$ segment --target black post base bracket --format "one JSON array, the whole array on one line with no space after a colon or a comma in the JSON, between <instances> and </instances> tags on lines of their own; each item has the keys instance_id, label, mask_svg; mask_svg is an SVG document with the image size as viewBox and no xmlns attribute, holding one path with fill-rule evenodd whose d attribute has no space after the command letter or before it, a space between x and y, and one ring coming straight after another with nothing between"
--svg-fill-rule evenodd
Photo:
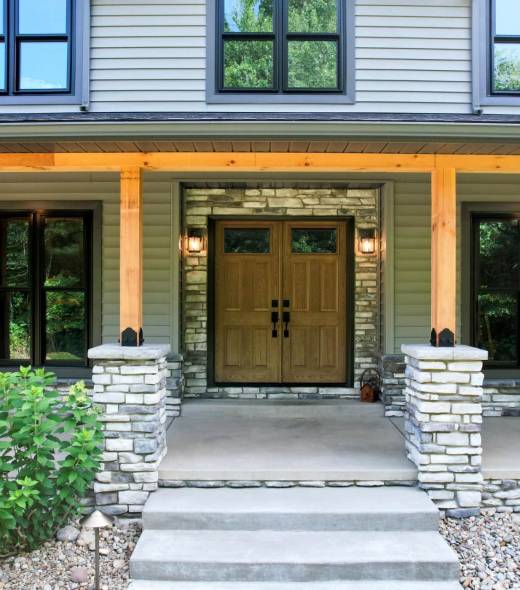
<instances>
[{"instance_id":1,"label":"black post base bracket","mask_svg":"<svg viewBox=\"0 0 520 590\"><path fill-rule=\"evenodd\" d=\"M143 331L141 327L138 334L133 328L127 327L121 334L121 345L128 347L136 347L141 346L144 342Z\"/></svg>"},{"instance_id":2,"label":"black post base bracket","mask_svg":"<svg viewBox=\"0 0 520 590\"><path fill-rule=\"evenodd\" d=\"M430 342L432 346L437 347L455 347L455 337L453 332L445 327L438 336L436 330L432 328Z\"/></svg>"}]
</instances>

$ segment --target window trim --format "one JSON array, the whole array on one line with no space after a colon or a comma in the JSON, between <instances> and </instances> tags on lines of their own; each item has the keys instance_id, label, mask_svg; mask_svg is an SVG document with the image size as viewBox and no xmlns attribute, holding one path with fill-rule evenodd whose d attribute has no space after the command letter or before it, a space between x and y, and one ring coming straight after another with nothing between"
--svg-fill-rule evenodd
<instances>
[{"instance_id":1,"label":"window trim","mask_svg":"<svg viewBox=\"0 0 520 590\"><path fill-rule=\"evenodd\" d=\"M338 0L338 14L342 16L339 22L341 29L339 33L339 50L341 54L339 58L338 75L340 90L301 89L279 91L255 89L251 91L229 90L220 90L220 77L223 70L220 66L221 22L218 0L207 0L206 90L206 100L208 104L253 104L264 103L303 104L354 104L355 100L355 0ZM276 82L278 68L275 67L274 78ZM286 39L282 37L280 45L285 45ZM283 88L285 82L282 78L279 88ZM275 46L274 50L275 56L277 51Z\"/></svg>"},{"instance_id":2,"label":"window trim","mask_svg":"<svg viewBox=\"0 0 520 590\"><path fill-rule=\"evenodd\" d=\"M51 91L45 90L16 90L11 94L7 94L8 90L0 92L0 106L7 105L77 105L87 108L89 101L90 27L90 0L71 0L72 14L72 20L70 32L69 61L70 88L66 90ZM15 52L6 47L6 75L7 87L17 88L18 82L16 73L18 68L15 62ZM6 23L6 29L14 30L15 24L15 11L11 10L8 17L12 24ZM2 0L5 12L9 0ZM15 35L16 44L21 36ZM9 43L12 47L14 47L13 43ZM11 77L11 84L8 82Z\"/></svg>"},{"instance_id":3,"label":"window trim","mask_svg":"<svg viewBox=\"0 0 520 590\"><path fill-rule=\"evenodd\" d=\"M473 219L480 217L511 217L520 214L519 204L504 202L491 203L465 202L461 204L461 223L462 229L461 246L461 342L470 346L475 346L474 339L475 314L474 303L474 294L475 290L474 279L474 254ZM507 367L491 366L484 362L484 370L486 378L520 378L520 367Z\"/></svg>"},{"instance_id":4,"label":"window trim","mask_svg":"<svg viewBox=\"0 0 520 590\"><path fill-rule=\"evenodd\" d=\"M472 12L472 81L473 109L476 113L484 106L520 106L520 92L496 92L492 91L493 65L492 53L494 45L492 15L494 8L495 0L474 0Z\"/></svg>"},{"instance_id":5,"label":"window trim","mask_svg":"<svg viewBox=\"0 0 520 590\"><path fill-rule=\"evenodd\" d=\"M87 330L88 348L101 344L102 316L101 310L102 304L101 248L102 234L101 225L102 203L98 201L77 202L77 201L63 201L0 201L0 213L13 214L31 214L36 211L52 214L62 213L72 216L76 213L88 213L91 218L91 240L89 272L90 282L86 287L89 292L89 302L87 324ZM85 364L77 364L55 361L48 362L44 366L62 378L83 376L88 377L90 372L91 363L87 358ZM20 363L15 361L10 363L4 360L0 362L0 370L15 370ZM36 327L33 323L33 346L37 341ZM33 243L33 250L40 251L39 246ZM38 293L39 298L42 293Z\"/></svg>"}]
</instances>

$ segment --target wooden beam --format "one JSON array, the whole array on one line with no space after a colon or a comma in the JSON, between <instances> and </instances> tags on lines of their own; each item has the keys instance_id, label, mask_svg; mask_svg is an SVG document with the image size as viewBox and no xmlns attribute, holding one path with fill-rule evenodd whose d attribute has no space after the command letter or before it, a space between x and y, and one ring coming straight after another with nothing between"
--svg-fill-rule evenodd
<instances>
[{"instance_id":1,"label":"wooden beam","mask_svg":"<svg viewBox=\"0 0 520 590\"><path fill-rule=\"evenodd\" d=\"M120 323L121 345L126 346L139 346L143 340L142 328L143 324L143 227L142 180L141 169L137 167L129 167L121 169L120 180Z\"/></svg>"},{"instance_id":2,"label":"wooden beam","mask_svg":"<svg viewBox=\"0 0 520 590\"><path fill-rule=\"evenodd\" d=\"M456 334L456 218L456 170L452 167L438 167L432 173L432 233L431 256L431 296L432 344L436 346L454 346Z\"/></svg>"},{"instance_id":3,"label":"wooden beam","mask_svg":"<svg viewBox=\"0 0 520 590\"><path fill-rule=\"evenodd\" d=\"M275 153L253 152L238 153L220 152L155 152L151 153L86 153L0 154L0 172L33 172L52 171L59 172L118 171L123 168L138 167L146 170L188 173L193 172L230 172L234 171L270 174L274 172L289 172L299 173L322 172L424 172L428 173L434 168L435 156L428 154L304 153Z\"/></svg>"}]
</instances>

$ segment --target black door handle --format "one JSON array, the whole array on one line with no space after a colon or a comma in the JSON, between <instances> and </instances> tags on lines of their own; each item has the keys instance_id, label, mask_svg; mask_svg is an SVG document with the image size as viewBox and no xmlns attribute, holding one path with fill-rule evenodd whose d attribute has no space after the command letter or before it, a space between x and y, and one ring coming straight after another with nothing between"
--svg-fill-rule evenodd
<instances>
[{"instance_id":1,"label":"black door handle","mask_svg":"<svg viewBox=\"0 0 520 590\"><path fill-rule=\"evenodd\" d=\"M279 315L278 311L273 311L271 312L272 332L272 337L274 338L278 337L278 333L277 326L279 319Z\"/></svg>"},{"instance_id":2,"label":"black door handle","mask_svg":"<svg viewBox=\"0 0 520 590\"><path fill-rule=\"evenodd\" d=\"M283 311L283 320L284 328L283 333L285 338L289 337L289 332L288 325L290 321L290 312L288 311Z\"/></svg>"}]
</instances>

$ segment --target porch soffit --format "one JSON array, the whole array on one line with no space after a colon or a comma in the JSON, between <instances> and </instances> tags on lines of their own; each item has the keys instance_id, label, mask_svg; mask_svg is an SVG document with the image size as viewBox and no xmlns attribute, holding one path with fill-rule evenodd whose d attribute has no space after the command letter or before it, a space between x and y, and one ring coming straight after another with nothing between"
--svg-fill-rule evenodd
<instances>
[{"instance_id":1,"label":"porch soffit","mask_svg":"<svg viewBox=\"0 0 520 590\"><path fill-rule=\"evenodd\" d=\"M29 138L22 141L3 140L0 144L0 153L143 153L162 152L251 153L319 153L411 154L470 155L520 155L520 141L485 142L469 141L414 141L410 142L398 141L350 141L346 139L326 139L306 140L289 138L272 140L248 139L232 140L198 139L167 140L163 139L110 140L81 140L39 141Z\"/></svg>"}]
</instances>

